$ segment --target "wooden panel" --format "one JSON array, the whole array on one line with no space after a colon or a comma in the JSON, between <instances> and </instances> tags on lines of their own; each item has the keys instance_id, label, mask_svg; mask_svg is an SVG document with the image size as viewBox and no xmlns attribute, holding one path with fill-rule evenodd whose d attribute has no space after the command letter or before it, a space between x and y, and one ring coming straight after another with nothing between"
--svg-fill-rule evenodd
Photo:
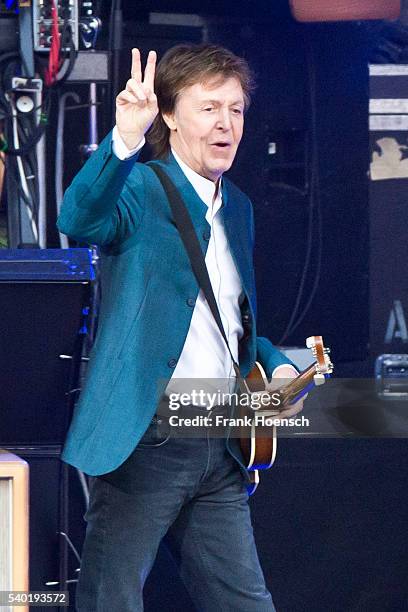
<instances>
[{"instance_id":1,"label":"wooden panel","mask_svg":"<svg viewBox=\"0 0 408 612\"><path fill-rule=\"evenodd\" d=\"M29 539L29 465L19 457L4 450L0 449L0 590L10 590L29 591L28 575ZM17 607L5 607L4 611L28 612L28 606L19 606Z\"/></svg>"},{"instance_id":2,"label":"wooden panel","mask_svg":"<svg viewBox=\"0 0 408 612\"><path fill-rule=\"evenodd\" d=\"M290 5L292 13L296 20L302 22L329 21L352 20L391 19L397 19L400 14L400 0L290 0Z\"/></svg>"},{"instance_id":3,"label":"wooden panel","mask_svg":"<svg viewBox=\"0 0 408 612\"><path fill-rule=\"evenodd\" d=\"M12 479L2 477L0 480L0 562L0 590L7 590L11 588L12 580L12 505L11 501L12 497Z\"/></svg>"}]
</instances>

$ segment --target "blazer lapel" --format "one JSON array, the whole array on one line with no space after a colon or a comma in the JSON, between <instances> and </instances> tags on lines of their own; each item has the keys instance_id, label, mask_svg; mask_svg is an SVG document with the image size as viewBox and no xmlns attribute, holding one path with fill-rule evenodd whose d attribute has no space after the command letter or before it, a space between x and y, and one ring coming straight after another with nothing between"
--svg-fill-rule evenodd
<instances>
[{"instance_id":1,"label":"blazer lapel","mask_svg":"<svg viewBox=\"0 0 408 612\"><path fill-rule=\"evenodd\" d=\"M248 295L251 284L250 273L251 251L251 246L248 242L248 219L243 213L243 209L238 201L234 201L231 196L227 181L223 179L222 193L223 201L223 205L220 210L222 217L226 234L232 255L244 289Z\"/></svg>"},{"instance_id":2,"label":"blazer lapel","mask_svg":"<svg viewBox=\"0 0 408 612\"><path fill-rule=\"evenodd\" d=\"M227 180L222 178L222 199L223 203L220 212L224 225L226 234L233 258L245 292L250 294L251 280L250 272L251 252L252 246L249 239L248 217L245 213L246 207L240 206L240 202L232 198ZM207 249L210 226L205 218L208 209L186 177L171 152L165 160L157 160L153 162L161 165L180 192L188 209L204 253L205 255Z\"/></svg>"},{"instance_id":3,"label":"blazer lapel","mask_svg":"<svg viewBox=\"0 0 408 612\"><path fill-rule=\"evenodd\" d=\"M167 173L174 184L179 191L187 207L201 243L206 248L209 242L204 240L203 233L208 232L210 227L205 218L208 209L206 204L200 198L176 161L171 152L168 157L164 160L155 161L154 163L160 164Z\"/></svg>"}]
</instances>

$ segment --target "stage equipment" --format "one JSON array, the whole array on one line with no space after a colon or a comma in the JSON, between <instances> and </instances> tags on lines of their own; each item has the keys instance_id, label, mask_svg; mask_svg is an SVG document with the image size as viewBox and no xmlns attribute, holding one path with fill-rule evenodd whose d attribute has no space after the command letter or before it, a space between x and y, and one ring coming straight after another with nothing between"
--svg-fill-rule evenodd
<instances>
[{"instance_id":1,"label":"stage equipment","mask_svg":"<svg viewBox=\"0 0 408 612\"><path fill-rule=\"evenodd\" d=\"M23 243L33 243L44 244L45 236L45 218L46 214L45 201L45 181L44 176L45 170L44 166L45 162L44 136L42 126L41 109L43 90L43 83L41 79L14 77L11 82L12 88L6 95L11 110L12 120L13 147L8 147L7 153L14 156L14 160L8 159L8 167L14 166L18 173L20 185L20 207L15 206L13 212L8 213L19 217L20 233L20 238ZM35 147L38 154L32 161L33 166L37 165L38 191L34 190L30 184L36 176L26 168L31 165L27 160L30 150ZM24 142L20 141L19 131L24 123L34 121L35 126L32 135ZM34 200L39 197L38 210L35 210ZM22 155L15 155L20 151Z\"/></svg>"},{"instance_id":2,"label":"stage equipment","mask_svg":"<svg viewBox=\"0 0 408 612\"><path fill-rule=\"evenodd\" d=\"M385 354L380 356L376 359L375 368L376 390L379 397L388 400L408 400L408 354Z\"/></svg>"},{"instance_id":3,"label":"stage equipment","mask_svg":"<svg viewBox=\"0 0 408 612\"><path fill-rule=\"evenodd\" d=\"M15 52L18 48L18 23L17 16L10 11L6 11L0 0L0 52Z\"/></svg>"},{"instance_id":4,"label":"stage equipment","mask_svg":"<svg viewBox=\"0 0 408 612\"><path fill-rule=\"evenodd\" d=\"M7 171L6 175L8 228L8 246L12 248L47 248L47 210L46 133L51 111L51 97L49 87L59 87L69 78L75 66L79 48L92 49L95 45L102 21L93 13L97 2L78 0L38 0L18 4L6 3L6 12L0 0L0 25L6 22L10 23L19 53L3 53L0 57L2 78L0 96L0 116L4 110L5 122L4 137L0 144L6 155ZM88 79L107 80L107 67L106 54L98 54L98 70L90 69L89 61L82 67L81 80L84 80L84 70L88 69ZM92 105L98 104L93 85L90 94ZM91 110L95 114L95 106Z\"/></svg>"},{"instance_id":5,"label":"stage equipment","mask_svg":"<svg viewBox=\"0 0 408 612\"><path fill-rule=\"evenodd\" d=\"M380 355L395 355L407 353L408 339L408 284L404 262L408 260L408 244L406 238L406 228L408 224L408 214L406 202L408 175L408 65L370 65L370 179L370 302L370 350L373 368L375 359Z\"/></svg>"},{"instance_id":6,"label":"stage equipment","mask_svg":"<svg viewBox=\"0 0 408 612\"><path fill-rule=\"evenodd\" d=\"M51 50L53 35L53 10L54 3L58 12L56 16L58 30L61 36L64 29L70 29L72 42L75 48L78 49L78 4L77 0L68 3L60 0L55 3L53 0L38 0L33 3L33 24L34 46L35 51L48 52ZM69 51L70 47L63 47L63 51Z\"/></svg>"},{"instance_id":7,"label":"stage equipment","mask_svg":"<svg viewBox=\"0 0 408 612\"><path fill-rule=\"evenodd\" d=\"M29 591L49 591L54 592L60 590L60 554L63 546L68 545L68 557L67 561L68 571L67 589L70 594L70 602L73 603L75 587L78 576L79 560L75 552L84 538L85 525L82 519L85 508L75 470L69 470L69 490L70 494L69 517L69 542L61 532L59 509L61 489L61 472L60 447L56 445L27 446L21 445L17 447L4 445L3 450L16 455L29 465ZM40 608L40 610L52 612L60 608L54 607ZM74 605L60 609L70 612L74 610ZM19 611L20 607L15 607L13 611Z\"/></svg>"},{"instance_id":8,"label":"stage equipment","mask_svg":"<svg viewBox=\"0 0 408 612\"><path fill-rule=\"evenodd\" d=\"M77 57L75 64L70 74L67 78L67 82L89 82L91 75L93 82L97 82L106 83L108 80L108 56L107 52L99 50L98 51L92 50L90 51L79 51Z\"/></svg>"},{"instance_id":9,"label":"stage equipment","mask_svg":"<svg viewBox=\"0 0 408 612\"><path fill-rule=\"evenodd\" d=\"M88 249L10 250L0 250L0 288L1 292L0 345L1 417L0 444L59 444L63 442L69 415L66 414L67 388L71 362L60 358L60 355L72 355L78 350L76 337L84 324L84 310L89 308L90 283L95 276L91 263L91 253ZM81 332L82 337L86 329Z\"/></svg>"},{"instance_id":10,"label":"stage equipment","mask_svg":"<svg viewBox=\"0 0 408 612\"><path fill-rule=\"evenodd\" d=\"M0 448L0 591L27 591L29 587L28 573L29 567L29 468L28 463L19 457ZM12 612L13 606L2 606L3 612ZM29 606L19 606L19 610L27 612Z\"/></svg>"},{"instance_id":11,"label":"stage equipment","mask_svg":"<svg viewBox=\"0 0 408 612\"><path fill-rule=\"evenodd\" d=\"M290 0L291 11L296 20L302 22L312 22L350 20L367 20L390 19L397 19L400 15L400 0L336 0L336 2L329 2L326 0Z\"/></svg>"},{"instance_id":12,"label":"stage equipment","mask_svg":"<svg viewBox=\"0 0 408 612\"><path fill-rule=\"evenodd\" d=\"M59 0L55 3L57 11L57 25L60 36L69 29L71 33L69 46L63 48L64 51L70 51L71 42L75 50L78 50L81 42L86 49L94 44L89 44L89 38L94 39L100 26L100 20L94 16L94 1L74 0ZM33 3L33 24L34 46L35 51L44 52L50 52L52 41L53 15L52 13L53 0L35 0Z\"/></svg>"},{"instance_id":13,"label":"stage equipment","mask_svg":"<svg viewBox=\"0 0 408 612\"><path fill-rule=\"evenodd\" d=\"M13 54L5 53L0 57L2 78L1 86L6 90L0 96L1 106L5 113L6 119L5 124L6 180L8 208L8 245L14 247L25 245L36 245L45 246L46 187L45 182L45 144L44 135L46 110L43 104L42 87L21 83L25 79L31 79L35 76L34 51L31 2L19 2L17 16L18 30L15 34L19 52ZM31 96L38 102L31 113L19 109L15 106L12 76L21 77L19 85L36 90ZM17 2L8 5L10 14L17 10Z\"/></svg>"},{"instance_id":14,"label":"stage equipment","mask_svg":"<svg viewBox=\"0 0 408 612\"><path fill-rule=\"evenodd\" d=\"M80 368L82 360L87 360L82 354L83 342L86 335L91 299L91 286L94 276L90 250L86 249L0 250L0 289L1 293L0 344L0 369L1 409L0 446L15 449L23 447L37 449L38 455L43 455L42 450L50 446L57 447L57 459L60 453L70 421L80 383ZM68 465L59 462L59 487L54 493L59 504L58 523L58 534L68 534ZM67 578L67 545L65 537L59 536L59 571L57 577L47 575L48 579L58 579L60 589L65 591Z\"/></svg>"}]
</instances>

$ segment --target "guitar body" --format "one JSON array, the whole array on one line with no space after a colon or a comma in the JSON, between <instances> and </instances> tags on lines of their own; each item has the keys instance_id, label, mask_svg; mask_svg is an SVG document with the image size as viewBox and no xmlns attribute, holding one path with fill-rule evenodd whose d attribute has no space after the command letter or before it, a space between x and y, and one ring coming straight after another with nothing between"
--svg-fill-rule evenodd
<instances>
[{"instance_id":1,"label":"guitar body","mask_svg":"<svg viewBox=\"0 0 408 612\"><path fill-rule=\"evenodd\" d=\"M269 410L259 409L257 412L266 417L279 418L280 411L296 401L313 387L324 383L333 370L333 366L328 356L330 351L323 346L322 336L312 336L307 339L306 346L311 349L316 361L292 380L273 392L279 394L280 402L279 409ZM254 492L259 482L259 470L269 469L273 464L276 457L277 443L276 425L255 425L255 418L252 422L249 435L243 435L240 439L241 450L251 481L251 485L248 489L250 495ZM256 362L252 370L245 380L248 393L267 392L268 379L260 363Z\"/></svg>"},{"instance_id":2,"label":"guitar body","mask_svg":"<svg viewBox=\"0 0 408 612\"><path fill-rule=\"evenodd\" d=\"M274 443L274 434L276 434L276 430L274 426L269 429L269 434L264 432L259 431L259 426L252 425L251 430L251 435L240 438L240 444L245 463L248 470L269 469L272 465L275 459L275 453L276 443ZM260 363L256 362L250 373L246 378L247 384L251 392L265 391L267 382L267 377ZM277 414L280 411L273 411Z\"/></svg>"}]
</instances>

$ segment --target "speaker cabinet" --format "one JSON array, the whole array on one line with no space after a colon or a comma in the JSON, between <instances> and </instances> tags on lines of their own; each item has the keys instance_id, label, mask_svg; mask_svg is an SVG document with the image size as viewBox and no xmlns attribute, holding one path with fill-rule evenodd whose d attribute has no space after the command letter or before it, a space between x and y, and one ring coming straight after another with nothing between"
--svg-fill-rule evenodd
<instances>
[{"instance_id":1,"label":"speaker cabinet","mask_svg":"<svg viewBox=\"0 0 408 612\"><path fill-rule=\"evenodd\" d=\"M84 309L90 306L90 281L92 273L89 249L0 250L0 340L0 385L1 389L0 406L1 412L0 445L5 446L63 444L70 416L68 407L67 394L72 362L68 357L73 355L80 330L84 323Z\"/></svg>"}]
</instances>

